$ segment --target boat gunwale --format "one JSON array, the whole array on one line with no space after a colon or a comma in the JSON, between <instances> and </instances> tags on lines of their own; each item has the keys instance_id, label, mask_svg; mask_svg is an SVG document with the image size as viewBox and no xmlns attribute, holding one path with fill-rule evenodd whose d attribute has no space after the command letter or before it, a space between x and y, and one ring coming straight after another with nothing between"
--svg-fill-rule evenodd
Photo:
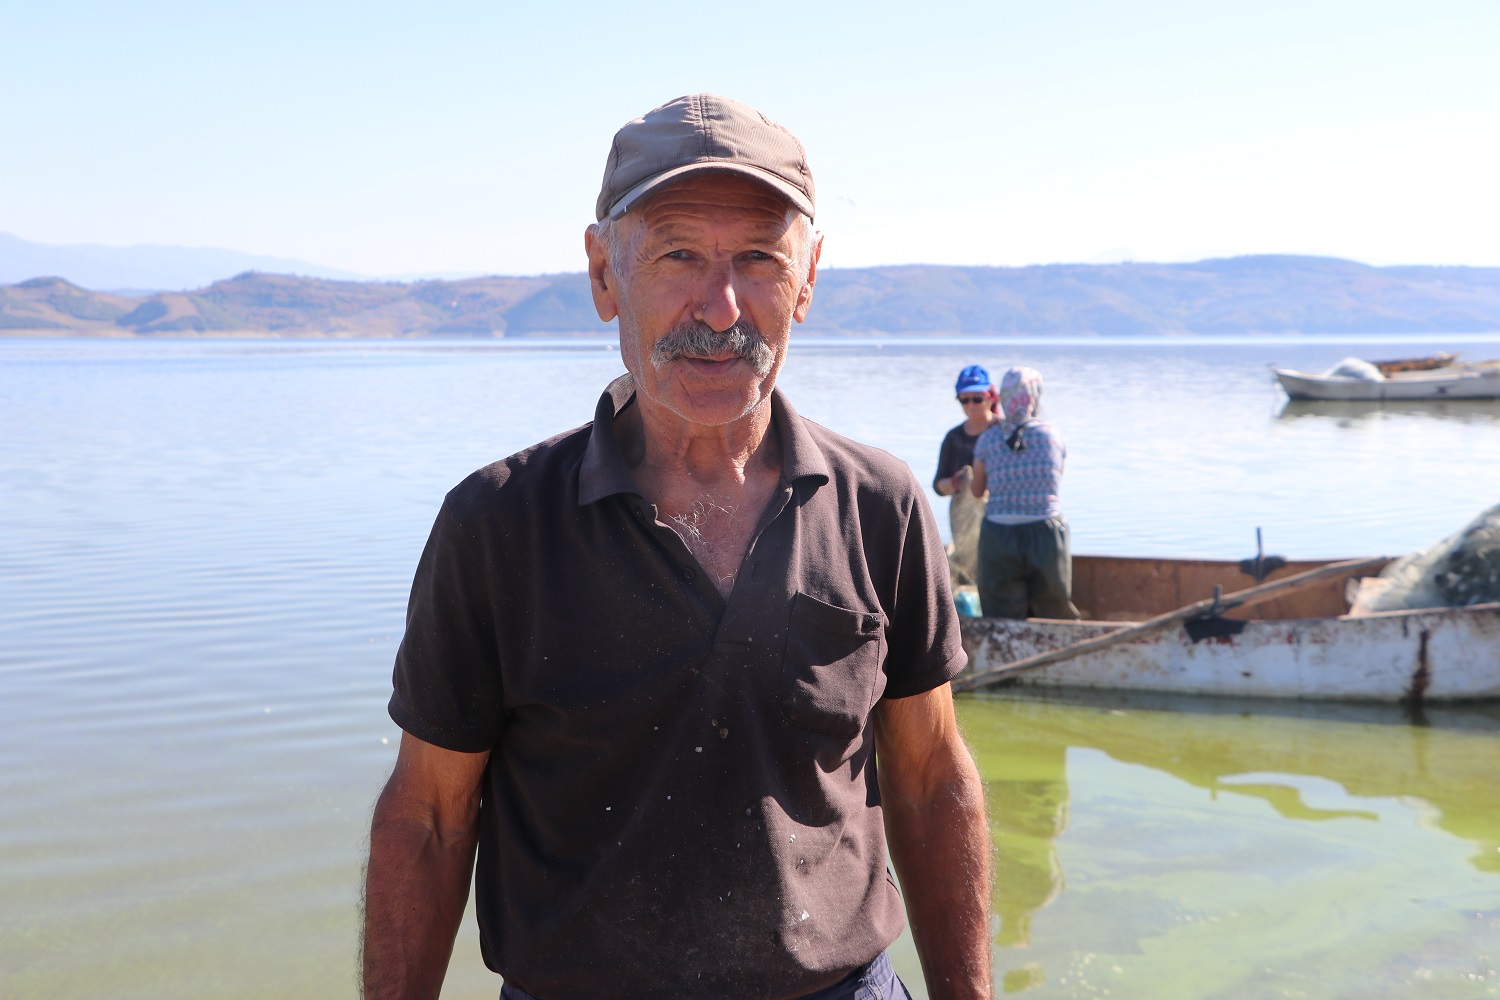
<instances>
[{"instance_id":1,"label":"boat gunwale","mask_svg":"<svg viewBox=\"0 0 1500 1000\"><path fill-rule=\"evenodd\" d=\"M1353 614L1272 619L1253 618L1235 619L1244 622L1247 627L1253 625L1268 625L1285 626L1300 623L1338 621L1359 621L1438 613L1467 612L1500 612L1500 601L1469 605L1400 609ZM1109 626L1115 629L1129 628L1148 620L1062 619L1033 617L1022 619L1005 619L983 616L971 616L961 620L974 621L1017 621L1050 625L1076 625ZM1162 633L1170 634L1173 629L1164 626Z\"/></svg>"}]
</instances>

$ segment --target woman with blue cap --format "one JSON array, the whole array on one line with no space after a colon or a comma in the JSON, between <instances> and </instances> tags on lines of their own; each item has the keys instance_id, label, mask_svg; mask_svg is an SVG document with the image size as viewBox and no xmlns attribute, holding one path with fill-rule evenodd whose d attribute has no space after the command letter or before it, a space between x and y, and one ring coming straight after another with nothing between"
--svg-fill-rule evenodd
<instances>
[{"instance_id":1,"label":"woman with blue cap","mask_svg":"<svg viewBox=\"0 0 1500 1000\"><path fill-rule=\"evenodd\" d=\"M1069 531L1060 509L1059 492L1067 448L1051 425L1037 418L1042 386L1041 373L1029 367L1012 367L1003 376L998 394L1004 419L985 432L975 446L971 493L977 498L988 494L978 543L978 588L982 612L986 617L1078 619L1080 615L1071 602L1071 561Z\"/></svg>"},{"instance_id":2,"label":"woman with blue cap","mask_svg":"<svg viewBox=\"0 0 1500 1000\"><path fill-rule=\"evenodd\" d=\"M988 372L982 365L966 366L959 374L955 386L955 395L964 412L965 420L947 432L942 442L933 488L939 495L950 496L950 526L953 543L950 559L955 584L972 584L976 577L976 550L983 505L969 492L975 446L982 434L998 421L998 395Z\"/></svg>"}]
</instances>

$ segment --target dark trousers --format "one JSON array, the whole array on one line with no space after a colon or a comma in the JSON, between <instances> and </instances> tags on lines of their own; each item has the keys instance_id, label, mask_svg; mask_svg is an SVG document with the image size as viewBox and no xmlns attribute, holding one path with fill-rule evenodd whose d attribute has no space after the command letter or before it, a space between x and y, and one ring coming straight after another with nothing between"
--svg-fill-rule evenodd
<instances>
[{"instance_id":1,"label":"dark trousers","mask_svg":"<svg viewBox=\"0 0 1500 1000\"><path fill-rule=\"evenodd\" d=\"M985 520L981 527L978 548L978 590L982 613L986 617L1019 619L1029 617L1077 619L1081 616L1071 602L1071 558L1068 526L1062 516L1016 525L1005 525Z\"/></svg>"},{"instance_id":2,"label":"dark trousers","mask_svg":"<svg viewBox=\"0 0 1500 1000\"><path fill-rule=\"evenodd\" d=\"M882 952L879 956L864 967L855 970L843 979L833 985L806 996L801 1000L911 1000L910 994L893 969L886 953ZM501 989L500 1000L536 1000L538 998L506 983Z\"/></svg>"}]
</instances>

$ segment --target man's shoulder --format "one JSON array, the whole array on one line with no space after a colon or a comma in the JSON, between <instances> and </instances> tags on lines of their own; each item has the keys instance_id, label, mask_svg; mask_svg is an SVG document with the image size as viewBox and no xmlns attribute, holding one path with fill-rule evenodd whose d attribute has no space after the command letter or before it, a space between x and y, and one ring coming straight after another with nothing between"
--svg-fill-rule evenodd
<instances>
[{"instance_id":1,"label":"man's shoulder","mask_svg":"<svg viewBox=\"0 0 1500 1000\"><path fill-rule=\"evenodd\" d=\"M542 498L560 502L572 495L576 501L577 470L585 453L593 425L589 423L558 434L474 471L447 493L444 507L451 515L463 518L476 515L490 514L513 505L526 506Z\"/></svg>"},{"instance_id":2,"label":"man's shoulder","mask_svg":"<svg viewBox=\"0 0 1500 1000\"><path fill-rule=\"evenodd\" d=\"M885 449L855 440L808 419L802 418L803 425L820 450L834 479L857 489L870 489L885 494L917 494L920 490L914 474L906 462Z\"/></svg>"}]
</instances>

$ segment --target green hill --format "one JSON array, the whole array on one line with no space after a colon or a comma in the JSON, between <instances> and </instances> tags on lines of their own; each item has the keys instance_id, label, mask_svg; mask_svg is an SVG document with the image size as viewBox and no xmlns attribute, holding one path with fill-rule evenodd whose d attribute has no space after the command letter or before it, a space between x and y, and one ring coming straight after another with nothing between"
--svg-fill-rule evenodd
<instances>
[{"instance_id":1,"label":"green hill","mask_svg":"<svg viewBox=\"0 0 1500 1000\"><path fill-rule=\"evenodd\" d=\"M856 269L827 269L820 273L814 308L801 332L824 334L1095 334L1100 335L1274 333L1452 333L1500 331L1500 268L1432 267L1372 267L1344 260L1287 256L1254 256L1178 264L1053 265L1013 268L918 265ZM197 290L137 297L91 292L59 278L40 278L0 288L0 333L15 335L166 336L251 335L293 337L507 337L610 334L594 313L585 274L581 273L406 283L342 281L248 272Z\"/></svg>"}]
</instances>

